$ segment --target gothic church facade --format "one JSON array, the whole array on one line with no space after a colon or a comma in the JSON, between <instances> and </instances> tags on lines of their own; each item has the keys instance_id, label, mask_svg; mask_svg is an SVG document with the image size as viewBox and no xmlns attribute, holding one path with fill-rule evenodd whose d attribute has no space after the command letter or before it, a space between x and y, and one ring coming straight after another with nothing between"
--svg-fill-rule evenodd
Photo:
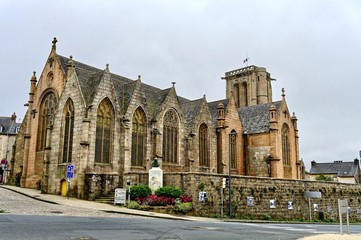
<instances>
[{"instance_id":1,"label":"gothic church facade","mask_svg":"<svg viewBox=\"0 0 361 240\"><path fill-rule=\"evenodd\" d=\"M226 98L209 103L204 96L194 101L178 96L174 85L167 89L161 89L143 83L140 77L134 80L110 72L108 65L103 70L95 68L58 54L56 50L56 39L54 38L52 49L38 81L35 71L30 81L28 109L16 141L15 172L21 172L21 187L35 188L40 180L42 192L66 195L66 173L68 164L74 165L74 176L70 185L72 196L90 199L126 185L127 180L137 183L144 182L140 173L146 173L150 170L153 159L158 159L164 172L189 172L217 174L228 174L229 168L234 175L297 179L303 178L303 164L299 157L297 118L289 112L283 91L281 100L274 102L272 98L271 77L265 68L250 66L225 73Z\"/></svg>"}]
</instances>

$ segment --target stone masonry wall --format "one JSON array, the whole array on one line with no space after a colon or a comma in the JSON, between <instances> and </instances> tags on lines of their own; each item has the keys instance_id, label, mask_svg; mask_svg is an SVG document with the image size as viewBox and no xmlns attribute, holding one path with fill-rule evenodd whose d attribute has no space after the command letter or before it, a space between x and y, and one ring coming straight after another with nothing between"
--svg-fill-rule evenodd
<instances>
[{"instance_id":1,"label":"stone masonry wall","mask_svg":"<svg viewBox=\"0 0 361 240\"><path fill-rule=\"evenodd\" d=\"M360 211L361 205L361 185L328 182L267 178L261 178L241 176L232 176L232 212L235 217L257 219L263 219L267 217L274 219L297 220L309 220L310 215L309 210L308 199L304 197L304 191L319 191L323 196L319 199L311 199L311 214L313 220L321 218L332 219L338 222L338 199L347 199L350 207L350 219L354 221L361 221L361 215ZM227 176L223 175L199 173L164 173L164 186L178 186L187 194L192 196L195 214L202 216L221 216L221 190L222 178ZM204 183L205 187L204 189L208 194L208 203L202 203L198 202L198 195L199 191L198 187L200 183ZM228 216L228 189L224 190L224 215ZM247 206L247 197L253 197L253 206ZM270 208L270 200L275 200L276 208ZM293 202L293 209L288 209L288 202ZM313 204L318 204L318 211L314 211Z\"/></svg>"}]
</instances>

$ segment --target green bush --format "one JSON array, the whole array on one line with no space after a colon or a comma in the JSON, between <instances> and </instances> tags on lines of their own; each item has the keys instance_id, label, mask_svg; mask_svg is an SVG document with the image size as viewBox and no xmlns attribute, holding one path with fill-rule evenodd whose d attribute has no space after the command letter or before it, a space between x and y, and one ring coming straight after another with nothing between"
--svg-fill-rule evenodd
<instances>
[{"instance_id":1,"label":"green bush","mask_svg":"<svg viewBox=\"0 0 361 240\"><path fill-rule=\"evenodd\" d=\"M205 185L202 181L198 186L198 189L202 191L204 190Z\"/></svg>"},{"instance_id":2,"label":"green bush","mask_svg":"<svg viewBox=\"0 0 361 240\"><path fill-rule=\"evenodd\" d=\"M127 204L127 208L132 209L139 209L140 207L140 205L135 201L131 201Z\"/></svg>"},{"instance_id":3,"label":"green bush","mask_svg":"<svg viewBox=\"0 0 361 240\"><path fill-rule=\"evenodd\" d=\"M182 190L176 187L172 186L166 186L164 187L159 188L155 191L155 195L165 197L177 198L181 197L182 193Z\"/></svg>"},{"instance_id":4,"label":"green bush","mask_svg":"<svg viewBox=\"0 0 361 240\"><path fill-rule=\"evenodd\" d=\"M262 220L270 220L273 218L271 216L267 214L263 214L262 216Z\"/></svg>"},{"instance_id":5,"label":"green bush","mask_svg":"<svg viewBox=\"0 0 361 240\"><path fill-rule=\"evenodd\" d=\"M173 210L176 212L186 213L192 210L193 208L193 206L191 202L186 202L188 203L180 203L176 204L173 206Z\"/></svg>"},{"instance_id":6,"label":"green bush","mask_svg":"<svg viewBox=\"0 0 361 240\"><path fill-rule=\"evenodd\" d=\"M315 178L315 179L319 181L333 181L332 177L326 175L322 175L322 174L318 176Z\"/></svg>"},{"instance_id":7,"label":"green bush","mask_svg":"<svg viewBox=\"0 0 361 240\"><path fill-rule=\"evenodd\" d=\"M130 189L130 196L131 200L135 200L137 198L143 198L147 197L147 196L152 194L151 189L146 185L139 185L137 186L131 186Z\"/></svg>"}]
</instances>

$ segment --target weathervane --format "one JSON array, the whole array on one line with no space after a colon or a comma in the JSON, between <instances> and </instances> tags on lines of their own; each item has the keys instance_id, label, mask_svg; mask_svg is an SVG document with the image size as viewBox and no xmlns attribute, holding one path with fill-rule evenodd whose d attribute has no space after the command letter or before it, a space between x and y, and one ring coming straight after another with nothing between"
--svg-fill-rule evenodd
<instances>
[{"instance_id":1,"label":"weathervane","mask_svg":"<svg viewBox=\"0 0 361 240\"><path fill-rule=\"evenodd\" d=\"M248 52L247 55L245 59L243 60L243 64L246 64L247 68L248 66L248 61L250 58L248 56Z\"/></svg>"}]
</instances>

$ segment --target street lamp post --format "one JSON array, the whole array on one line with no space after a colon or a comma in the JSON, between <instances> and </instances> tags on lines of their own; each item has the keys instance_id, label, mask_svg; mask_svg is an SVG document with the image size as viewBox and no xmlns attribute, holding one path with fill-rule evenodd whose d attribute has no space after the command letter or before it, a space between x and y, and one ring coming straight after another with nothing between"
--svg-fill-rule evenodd
<instances>
[{"instance_id":1,"label":"street lamp post","mask_svg":"<svg viewBox=\"0 0 361 240\"><path fill-rule=\"evenodd\" d=\"M233 138L235 137L237 133L235 131L231 131L229 134L229 147L228 151L229 151L228 173L229 189L228 188L229 194L229 217L231 220L232 216L232 190L231 177L231 173L232 153L231 149L234 145L232 145L232 143L234 140ZM232 149L234 151L236 151L236 149Z\"/></svg>"}]
</instances>

